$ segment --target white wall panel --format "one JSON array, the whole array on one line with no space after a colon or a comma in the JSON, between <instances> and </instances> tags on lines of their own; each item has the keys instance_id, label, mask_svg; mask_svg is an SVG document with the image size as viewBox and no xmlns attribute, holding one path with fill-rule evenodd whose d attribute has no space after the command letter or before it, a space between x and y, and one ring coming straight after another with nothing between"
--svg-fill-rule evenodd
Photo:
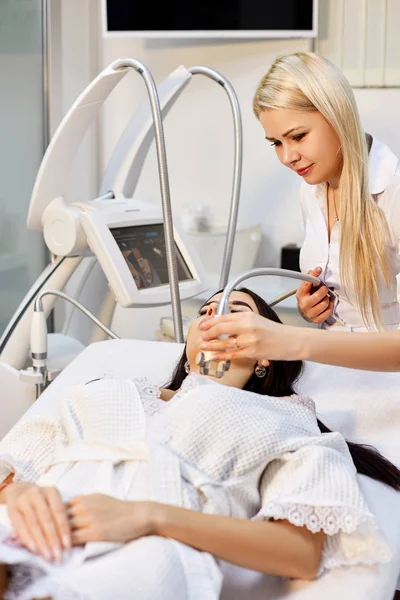
<instances>
[{"instance_id":1,"label":"white wall panel","mask_svg":"<svg viewBox=\"0 0 400 600\"><path fill-rule=\"evenodd\" d=\"M315 49L317 53L321 54L330 60L339 67L342 68L342 50L343 46L342 42L344 17L344 0L319 0L319 33L318 38L315 43Z\"/></svg>"},{"instance_id":2,"label":"white wall panel","mask_svg":"<svg viewBox=\"0 0 400 600\"><path fill-rule=\"evenodd\" d=\"M385 86L400 86L400 32L400 0L387 0L386 36L386 54L384 80Z\"/></svg>"},{"instance_id":3,"label":"white wall panel","mask_svg":"<svg viewBox=\"0 0 400 600\"><path fill-rule=\"evenodd\" d=\"M365 48L366 40L366 28L367 0L347 0L344 4L342 48L342 69L344 74L353 86L364 86L364 81Z\"/></svg>"},{"instance_id":4,"label":"white wall panel","mask_svg":"<svg viewBox=\"0 0 400 600\"><path fill-rule=\"evenodd\" d=\"M400 87L400 0L320 0L319 7L319 35L314 44L315 51L333 61L343 72L353 87Z\"/></svg>"},{"instance_id":5,"label":"white wall panel","mask_svg":"<svg viewBox=\"0 0 400 600\"><path fill-rule=\"evenodd\" d=\"M369 86L378 87L384 85L385 55L386 57L386 8L387 0L367 0L365 59L365 73L364 86Z\"/></svg>"}]
</instances>

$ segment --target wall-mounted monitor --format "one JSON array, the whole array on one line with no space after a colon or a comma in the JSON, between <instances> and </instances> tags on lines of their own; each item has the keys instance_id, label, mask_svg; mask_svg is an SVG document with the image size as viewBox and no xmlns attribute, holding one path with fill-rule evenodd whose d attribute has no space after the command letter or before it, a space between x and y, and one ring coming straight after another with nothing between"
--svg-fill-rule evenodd
<instances>
[{"instance_id":1,"label":"wall-mounted monitor","mask_svg":"<svg viewBox=\"0 0 400 600\"><path fill-rule=\"evenodd\" d=\"M185 0L175 0L158 4L157 8L152 3L127 0L102 0L103 35L107 37L178 38L257 38L262 39L308 37L316 37L318 20L318 0L225 0L203 0L199 2L189 2Z\"/></svg>"}]
</instances>

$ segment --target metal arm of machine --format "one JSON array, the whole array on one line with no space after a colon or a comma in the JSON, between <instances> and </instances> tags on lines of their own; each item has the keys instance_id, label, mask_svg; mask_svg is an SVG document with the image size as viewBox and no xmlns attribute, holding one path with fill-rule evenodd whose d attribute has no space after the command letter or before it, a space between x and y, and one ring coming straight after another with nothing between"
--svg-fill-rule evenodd
<instances>
[{"instance_id":1,"label":"metal arm of machine","mask_svg":"<svg viewBox=\"0 0 400 600\"><path fill-rule=\"evenodd\" d=\"M272 276L278 276L296 279L310 282L317 286L321 283L318 278L310 275L295 271L277 268L257 268L248 271L238 276L234 279L226 286L218 303L215 314L216 317L229 313L229 298L232 291L241 283L245 280L255 277L263 276L267 275ZM196 356L196 361L200 368L201 373L207 375L212 375L218 378L223 377L224 373L230 369L230 361L215 361L211 359L212 353L208 352L201 352Z\"/></svg>"},{"instance_id":2,"label":"metal arm of machine","mask_svg":"<svg viewBox=\"0 0 400 600\"><path fill-rule=\"evenodd\" d=\"M241 184L242 164L243 138L240 107L237 96L232 86L227 79L218 72L210 68L201 66L194 66L187 69L193 74L202 74L212 79L221 85L227 93L231 105L234 122L234 171L232 193L228 225L227 233L222 264L220 276L219 287L223 288L227 285L228 281L232 258L237 223Z\"/></svg>"},{"instance_id":3,"label":"metal arm of machine","mask_svg":"<svg viewBox=\"0 0 400 600\"><path fill-rule=\"evenodd\" d=\"M179 343L184 342L183 326L180 299L178 273L174 239L170 191L167 166L164 132L163 128L160 104L155 83L151 74L147 67L135 59L122 59L113 64L116 70L132 67L141 74L145 82L149 96L154 124L156 149L159 171L159 178L162 202L166 247L166 253L171 295L172 311L175 339Z\"/></svg>"}]
</instances>

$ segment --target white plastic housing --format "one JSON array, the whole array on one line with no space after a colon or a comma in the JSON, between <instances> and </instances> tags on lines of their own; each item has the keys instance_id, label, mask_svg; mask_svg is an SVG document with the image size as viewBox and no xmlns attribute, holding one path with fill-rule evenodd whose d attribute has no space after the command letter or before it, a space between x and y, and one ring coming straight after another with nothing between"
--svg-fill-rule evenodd
<instances>
[{"instance_id":1,"label":"white plastic housing","mask_svg":"<svg viewBox=\"0 0 400 600\"><path fill-rule=\"evenodd\" d=\"M28 214L27 225L29 229L41 230L43 214L47 206L57 198L62 198L66 191L69 174L78 149L88 129L111 92L131 69L119 67L120 59L105 68L85 89L70 108L52 138L41 163L33 189ZM148 100L142 104L132 118L113 152L102 183L100 195L113 190L115 196L131 197L135 188L146 156L154 136L153 120ZM158 86L157 91L162 115L164 118L190 80L192 75L185 67L181 66L175 70Z\"/></svg>"},{"instance_id":2,"label":"white plastic housing","mask_svg":"<svg viewBox=\"0 0 400 600\"><path fill-rule=\"evenodd\" d=\"M30 344L33 364L37 367L42 366L46 366L47 356L47 336L48 332L47 330L46 315L43 309L40 311L33 311L30 336Z\"/></svg>"},{"instance_id":3,"label":"white plastic housing","mask_svg":"<svg viewBox=\"0 0 400 600\"><path fill-rule=\"evenodd\" d=\"M87 244L86 236L80 221L80 216L82 209L75 206L68 206L62 198L57 198L50 203L45 209L42 220L44 240L50 252L57 256L69 256L90 254Z\"/></svg>"},{"instance_id":4,"label":"white plastic housing","mask_svg":"<svg viewBox=\"0 0 400 600\"><path fill-rule=\"evenodd\" d=\"M133 276L121 251L115 239L110 230L114 228L125 228L145 225L149 226L163 224L162 207L147 204L138 200L117 200L95 201L85 204L90 210L82 211L80 217L81 223L86 235L88 245L99 261L116 300L122 307L143 306L157 306L171 303L171 296L169 283L153 287L138 289ZM175 243L193 279L179 282L180 298L184 300L193 297L208 288L207 277L201 262L191 243L176 221L174 227L174 235Z\"/></svg>"},{"instance_id":5,"label":"white plastic housing","mask_svg":"<svg viewBox=\"0 0 400 600\"><path fill-rule=\"evenodd\" d=\"M113 65L119 61L116 61L101 72L88 86L71 107L53 136L42 161L35 181L28 213L27 224L29 229L41 230L43 213L48 204L55 199L64 196L67 185L68 178L76 153L87 130L98 114L107 97L124 76L129 72L129 68L115 70Z\"/></svg>"}]
</instances>

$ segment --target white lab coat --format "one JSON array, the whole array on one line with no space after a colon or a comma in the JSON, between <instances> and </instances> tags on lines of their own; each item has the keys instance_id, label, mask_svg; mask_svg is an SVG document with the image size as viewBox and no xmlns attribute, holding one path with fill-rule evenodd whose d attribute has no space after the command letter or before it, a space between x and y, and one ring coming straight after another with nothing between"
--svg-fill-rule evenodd
<instances>
[{"instance_id":1,"label":"white lab coat","mask_svg":"<svg viewBox=\"0 0 400 600\"><path fill-rule=\"evenodd\" d=\"M301 186L301 204L305 235L300 254L300 267L302 272L306 272L319 266L323 269L320 277L337 296L333 315L323 324L324 328L335 326L357 331L367 330L356 302L354 293L350 293L347 299L339 273L340 222L335 223L328 241L327 223L328 219L327 210L326 184L312 186L304 182ZM369 156L369 174L370 192L377 197L377 203L386 216L389 227L390 237L387 249L389 261L391 280L389 288L382 280L379 284L379 295L382 308L383 323L387 329L398 329L400 322L400 308L397 296L397 284L396 277L400 272L400 168L398 159L388 147L374 137Z\"/></svg>"}]
</instances>

